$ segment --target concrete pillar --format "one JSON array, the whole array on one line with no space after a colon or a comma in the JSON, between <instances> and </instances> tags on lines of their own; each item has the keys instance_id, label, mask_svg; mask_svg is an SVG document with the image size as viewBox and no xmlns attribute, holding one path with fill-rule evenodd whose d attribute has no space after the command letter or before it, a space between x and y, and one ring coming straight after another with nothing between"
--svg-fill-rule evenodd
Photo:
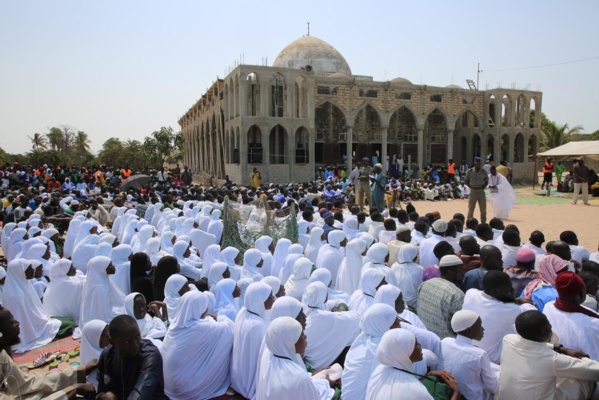
<instances>
[{"instance_id":1,"label":"concrete pillar","mask_svg":"<svg viewBox=\"0 0 599 400\"><path fill-rule=\"evenodd\" d=\"M446 149L447 151L447 160L455 158L454 157L454 129L448 128L447 145Z\"/></svg>"},{"instance_id":2,"label":"concrete pillar","mask_svg":"<svg viewBox=\"0 0 599 400\"><path fill-rule=\"evenodd\" d=\"M352 152L353 144L353 126L348 126L347 129L346 149L347 161L347 170L348 176L351 172L353 168L352 165L352 156L353 150Z\"/></svg>"},{"instance_id":3,"label":"concrete pillar","mask_svg":"<svg viewBox=\"0 0 599 400\"><path fill-rule=\"evenodd\" d=\"M262 163L264 171L262 171L263 182L270 183L270 175L269 171L270 165L270 131L263 126L260 127L262 132L263 156Z\"/></svg>"},{"instance_id":4,"label":"concrete pillar","mask_svg":"<svg viewBox=\"0 0 599 400\"><path fill-rule=\"evenodd\" d=\"M419 170L420 174L425 164L424 163L425 144L424 141L424 131L423 127L418 127L417 130L417 138L418 142L417 155L418 161L417 159L417 163Z\"/></svg>"},{"instance_id":5,"label":"concrete pillar","mask_svg":"<svg viewBox=\"0 0 599 400\"><path fill-rule=\"evenodd\" d=\"M387 172L387 152L388 132L388 127L387 129L386 127L382 129L382 145L381 160L382 158L381 164L383 167L383 172Z\"/></svg>"},{"instance_id":6,"label":"concrete pillar","mask_svg":"<svg viewBox=\"0 0 599 400\"><path fill-rule=\"evenodd\" d=\"M296 132L291 131L286 135L287 145L285 146L288 156L285 161L289 166L289 172L288 174L289 178L288 182L296 182L295 178L294 169L296 161L295 155L296 143Z\"/></svg>"},{"instance_id":7,"label":"concrete pillar","mask_svg":"<svg viewBox=\"0 0 599 400\"><path fill-rule=\"evenodd\" d=\"M508 164L513 165L514 159L514 149L515 141L514 137L510 136L509 138L508 151L507 160L506 160Z\"/></svg>"},{"instance_id":8,"label":"concrete pillar","mask_svg":"<svg viewBox=\"0 0 599 400\"><path fill-rule=\"evenodd\" d=\"M247 133L247 129L242 125L240 130L239 141L239 161L240 167L241 181L243 185L249 185L248 158L248 148Z\"/></svg>"}]
</instances>

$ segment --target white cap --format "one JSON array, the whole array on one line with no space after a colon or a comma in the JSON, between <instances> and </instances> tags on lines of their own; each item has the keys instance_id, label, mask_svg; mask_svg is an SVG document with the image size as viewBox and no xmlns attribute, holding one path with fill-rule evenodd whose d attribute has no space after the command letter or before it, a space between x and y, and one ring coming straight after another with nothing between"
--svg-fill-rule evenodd
<instances>
[{"instance_id":1,"label":"white cap","mask_svg":"<svg viewBox=\"0 0 599 400\"><path fill-rule=\"evenodd\" d=\"M480 318L478 314L472 311L468 310L460 310L454 314L451 320L451 324L452 330L456 333L461 332L473 326L479 318Z\"/></svg>"}]
</instances>

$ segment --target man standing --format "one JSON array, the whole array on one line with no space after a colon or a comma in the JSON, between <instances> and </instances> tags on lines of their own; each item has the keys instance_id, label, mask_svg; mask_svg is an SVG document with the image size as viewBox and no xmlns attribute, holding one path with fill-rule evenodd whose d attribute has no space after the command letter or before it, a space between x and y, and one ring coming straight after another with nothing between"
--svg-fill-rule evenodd
<instances>
[{"instance_id":1,"label":"man standing","mask_svg":"<svg viewBox=\"0 0 599 400\"><path fill-rule=\"evenodd\" d=\"M558 161L557 165L556 165L555 169L557 181L559 183L563 182L562 181L562 176L566 169L564 165L563 165L561 161Z\"/></svg>"},{"instance_id":2,"label":"man standing","mask_svg":"<svg viewBox=\"0 0 599 400\"><path fill-rule=\"evenodd\" d=\"M584 164L584 158L581 156L577 163L573 168L574 182L574 190L573 205L577 205L578 196L582 188L582 197L584 205L589 205L588 198L588 187L589 169Z\"/></svg>"},{"instance_id":3,"label":"man standing","mask_svg":"<svg viewBox=\"0 0 599 400\"><path fill-rule=\"evenodd\" d=\"M358 182L356 189L356 193L357 203L360 208L360 211L363 211L364 207L364 196L367 199L369 207L372 207L372 203L370 183L370 176L372 173L372 168L368 165L369 161L368 157L365 157L361 160L363 161L362 166L359 171Z\"/></svg>"},{"instance_id":4,"label":"man standing","mask_svg":"<svg viewBox=\"0 0 599 400\"><path fill-rule=\"evenodd\" d=\"M387 182L386 175L382 171L382 165L378 162L374 167L375 178L374 181L374 187L371 195L373 203L371 207L375 207L382 213L385 208L384 199L385 193L385 189Z\"/></svg>"},{"instance_id":5,"label":"man standing","mask_svg":"<svg viewBox=\"0 0 599 400\"><path fill-rule=\"evenodd\" d=\"M509 217L509 213L513 207L516 201L515 193L512 187L504 176L498 173L498 168L492 165L490 174L488 175L489 185L489 190L495 218L506 219Z\"/></svg>"},{"instance_id":6,"label":"man standing","mask_svg":"<svg viewBox=\"0 0 599 400\"><path fill-rule=\"evenodd\" d=\"M359 161L351 172L348 178L350 185L357 187L358 183L358 179L361 165L360 165Z\"/></svg>"},{"instance_id":7,"label":"man standing","mask_svg":"<svg viewBox=\"0 0 599 400\"><path fill-rule=\"evenodd\" d=\"M252 173L250 173L250 185L255 189L259 188L261 184L261 174L255 166Z\"/></svg>"},{"instance_id":8,"label":"man standing","mask_svg":"<svg viewBox=\"0 0 599 400\"><path fill-rule=\"evenodd\" d=\"M449 159L448 163L447 174L447 178L446 183L450 183L454 182L454 180L456 169L456 165L453 159Z\"/></svg>"},{"instance_id":9,"label":"man standing","mask_svg":"<svg viewBox=\"0 0 599 400\"><path fill-rule=\"evenodd\" d=\"M488 175L485 170L481 168L481 157L475 157L474 162L474 167L466 173L465 183L470 189L468 208L468 214L467 218L473 218L474 211L477 203L478 202L481 215L480 223L486 223L486 198L484 189L488 184Z\"/></svg>"},{"instance_id":10,"label":"man standing","mask_svg":"<svg viewBox=\"0 0 599 400\"><path fill-rule=\"evenodd\" d=\"M461 165L458 167L458 171L461 179L463 179L467 173L467 172L469 169L469 167L465 160L463 160Z\"/></svg>"},{"instance_id":11,"label":"man standing","mask_svg":"<svg viewBox=\"0 0 599 400\"><path fill-rule=\"evenodd\" d=\"M551 185L552 179L552 175L554 168L551 158L548 158L545 162L543 166L543 170L544 178L541 188L542 190L546 184L547 188Z\"/></svg>"},{"instance_id":12,"label":"man standing","mask_svg":"<svg viewBox=\"0 0 599 400\"><path fill-rule=\"evenodd\" d=\"M191 172L186 165L184 168L181 174L182 181L184 185L189 186L191 185L193 177Z\"/></svg>"},{"instance_id":13,"label":"man standing","mask_svg":"<svg viewBox=\"0 0 599 400\"><path fill-rule=\"evenodd\" d=\"M508 166L507 168L507 163L505 160L501 160L499 166L497 166L496 171L502 175L507 179L508 179L509 173Z\"/></svg>"}]
</instances>

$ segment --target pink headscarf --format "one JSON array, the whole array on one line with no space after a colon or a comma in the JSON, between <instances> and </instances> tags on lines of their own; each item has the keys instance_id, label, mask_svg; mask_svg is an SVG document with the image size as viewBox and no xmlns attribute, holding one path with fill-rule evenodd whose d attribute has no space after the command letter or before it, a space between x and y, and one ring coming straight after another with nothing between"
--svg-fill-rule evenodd
<instances>
[{"instance_id":1,"label":"pink headscarf","mask_svg":"<svg viewBox=\"0 0 599 400\"><path fill-rule=\"evenodd\" d=\"M546 285L555 286L555 281L559 271L561 271L568 267L568 262L560 258L559 256L551 254L543 257L539 264L538 272L541 278L530 281L525 288L525 297L529 299L532 293L542 286Z\"/></svg>"}]
</instances>

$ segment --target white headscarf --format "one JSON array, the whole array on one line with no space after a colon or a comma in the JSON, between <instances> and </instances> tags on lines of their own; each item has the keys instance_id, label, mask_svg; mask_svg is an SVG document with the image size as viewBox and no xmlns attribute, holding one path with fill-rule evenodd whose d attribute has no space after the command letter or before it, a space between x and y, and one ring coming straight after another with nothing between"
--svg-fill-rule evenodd
<instances>
[{"instance_id":1,"label":"white headscarf","mask_svg":"<svg viewBox=\"0 0 599 400\"><path fill-rule=\"evenodd\" d=\"M50 258L48 259L43 258L49 248L47 244L38 243L33 245L29 250L27 255L24 258L31 260L35 260L41 263L43 268L43 275L47 277L50 276L50 270L53 262Z\"/></svg>"},{"instance_id":2,"label":"white headscarf","mask_svg":"<svg viewBox=\"0 0 599 400\"><path fill-rule=\"evenodd\" d=\"M333 283L333 287L336 287L337 277L340 265L344 258L344 250L340 244L345 238L343 231L337 230L332 230L328 236L328 243L320 248L317 258L316 264L317 268L327 268L331 273Z\"/></svg>"},{"instance_id":3,"label":"white headscarf","mask_svg":"<svg viewBox=\"0 0 599 400\"><path fill-rule=\"evenodd\" d=\"M237 281L237 285L240 289L241 293L240 297L236 299L238 304L238 308L241 309L244 305L245 294L250 284L254 282L254 280L250 278L241 278L241 279Z\"/></svg>"},{"instance_id":4,"label":"white headscarf","mask_svg":"<svg viewBox=\"0 0 599 400\"><path fill-rule=\"evenodd\" d=\"M161 235L161 249L167 254L172 255L173 249L173 245L172 240L175 235L172 231L167 231Z\"/></svg>"},{"instance_id":5,"label":"white headscarf","mask_svg":"<svg viewBox=\"0 0 599 400\"><path fill-rule=\"evenodd\" d=\"M359 333L359 327L360 315L354 311L342 312L331 312L325 310L325 302L327 295L327 287L321 282L313 282L306 288L306 300L307 306L305 309L307 317L306 330L306 334L308 338L308 344L305 356L306 361L315 369L323 368L329 366L340 355L344 348L350 345Z\"/></svg>"},{"instance_id":6,"label":"white headscarf","mask_svg":"<svg viewBox=\"0 0 599 400\"><path fill-rule=\"evenodd\" d=\"M360 239L352 239L346 246L345 257L341 263L337 279L337 289L347 293L351 296L354 292L358 289L363 265L363 259L362 254L366 251L367 243Z\"/></svg>"},{"instance_id":7,"label":"white headscarf","mask_svg":"<svg viewBox=\"0 0 599 400\"><path fill-rule=\"evenodd\" d=\"M156 266L161 258L167 254L160 251L160 240L157 238L150 238L146 243L146 247L145 252L149 257L152 265Z\"/></svg>"},{"instance_id":8,"label":"white headscarf","mask_svg":"<svg viewBox=\"0 0 599 400\"><path fill-rule=\"evenodd\" d=\"M124 302L126 314L136 319L139 327L142 338L151 339L156 339L163 338L165 335L167 330L165 324L157 318L150 316L147 312L144 317L145 318L139 319L135 316L134 307L134 302L136 297L139 296L146 298L141 293L133 292L125 297Z\"/></svg>"},{"instance_id":9,"label":"white headscarf","mask_svg":"<svg viewBox=\"0 0 599 400\"><path fill-rule=\"evenodd\" d=\"M325 243L320 239L324 233L323 229L319 227L314 227L310 234L310 241L307 246L304 254L308 258L314 263L316 263L317 257L320 249Z\"/></svg>"},{"instance_id":10,"label":"white headscarf","mask_svg":"<svg viewBox=\"0 0 599 400\"><path fill-rule=\"evenodd\" d=\"M74 247L72 258L73 266L77 269L87 274L87 264L90 259L96 255L97 247L99 239L99 236L95 234L90 234L90 230L94 228L94 222L87 220L82 223L79 230L79 234Z\"/></svg>"},{"instance_id":11,"label":"white headscarf","mask_svg":"<svg viewBox=\"0 0 599 400\"><path fill-rule=\"evenodd\" d=\"M208 285L212 293L215 293L216 285L220 280L224 279L223 274L228 268L228 266L225 262L217 261L212 264L208 278Z\"/></svg>"},{"instance_id":12,"label":"white headscarf","mask_svg":"<svg viewBox=\"0 0 599 400\"><path fill-rule=\"evenodd\" d=\"M288 249L287 254L280 269L278 277L282 284L284 285L293 273L294 266L296 261L303 256L303 249L301 245L297 244L292 244Z\"/></svg>"},{"instance_id":13,"label":"white headscarf","mask_svg":"<svg viewBox=\"0 0 599 400\"><path fill-rule=\"evenodd\" d=\"M343 230L348 240L353 240L357 235L359 231L358 230L358 222L357 217L353 216L349 216L344 220L343 225Z\"/></svg>"},{"instance_id":14,"label":"white headscarf","mask_svg":"<svg viewBox=\"0 0 599 400\"><path fill-rule=\"evenodd\" d=\"M104 330L108 325L105 321L97 320L90 320L82 330L80 360L81 365L85 365L90 361L94 359L99 359L102 349L99 343L101 337ZM91 373L90 377L96 375Z\"/></svg>"},{"instance_id":15,"label":"white headscarf","mask_svg":"<svg viewBox=\"0 0 599 400\"><path fill-rule=\"evenodd\" d=\"M50 318L43 306L38 296L30 282L26 278L25 272L32 262L22 259L15 259L8 263L7 274L4 292L3 304L5 308L9 309L13 315L15 320L19 321L20 325L20 336L21 342L13 346L14 350L19 353L48 344L53 340L61 325L59 320Z\"/></svg>"},{"instance_id":16,"label":"white headscarf","mask_svg":"<svg viewBox=\"0 0 599 400\"><path fill-rule=\"evenodd\" d=\"M233 293L236 287L235 281L231 279L223 279L217 283L215 291L216 300L215 303L215 313L218 315L223 315L234 321L239 311L238 303L233 296Z\"/></svg>"},{"instance_id":17,"label":"white headscarf","mask_svg":"<svg viewBox=\"0 0 599 400\"><path fill-rule=\"evenodd\" d=\"M84 326L89 320L98 319L109 322L116 316L124 313L124 295L117 285L110 281L106 269L111 263L111 258L100 256L96 256L89 261L88 266L88 272L81 305L80 322L80 326Z\"/></svg>"},{"instance_id":18,"label":"white headscarf","mask_svg":"<svg viewBox=\"0 0 599 400\"><path fill-rule=\"evenodd\" d=\"M268 277L264 277L261 281L268 284L271 288L274 296L276 297L278 292L281 290L281 284L279 279L273 276L266 276Z\"/></svg>"},{"instance_id":19,"label":"white headscarf","mask_svg":"<svg viewBox=\"0 0 599 400\"><path fill-rule=\"evenodd\" d=\"M292 297L286 296L282 296L284 297L277 298L274 303L271 310L271 320L273 321L278 318L286 316L295 319L298 317L304 306L299 301Z\"/></svg>"},{"instance_id":20,"label":"white headscarf","mask_svg":"<svg viewBox=\"0 0 599 400\"><path fill-rule=\"evenodd\" d=\"M219 219L221 214L221 210L214 210L212 213L212 219L209 223L207 229L207 233L214 235L217 243L221 242L222 235L224 228L223 221Z\"/></svg>"},{"instance_id":21,"label":"white headscarf","mask_svg":"<svg viewBox=\"0 0 599 400\"><path fill-rule=\"evenodd\" d=\"M147 243L152 237L154 233L154 227L150 225L144 225L140 230L138 234L138 239L133 249L133 253L142 252L146 252L147 247Z\"/></svg>"},{"instance_id":22,"label":"white headscarf","mask_svg":"<svg viewBox=\"0 0 599 400\"><path fill-rule=\"evenodd\" d=\"M365 396L369 378L372 373L379 363L376 356L376 351L383 334L388 331L397 319L397 314L394 308L385 304L375 304L366 311L362 317L360 324L362 332L353 343L347 355L342 376L344 400L362 400Z\"/></svg>"},{"instance_id":23,"label":"white headscarf","mask_svg":"<svg viewBox=\"0 0 599 400\"><path fill-rule=\"evenodd\" d=\"M69 224L65 239L63 250L63 256L66 258L71 258L79 231L81 225L85 220L83 216L78 216L73 218Z\"/></svg>"},{"instance_id":24,"label":"white headscarf","mask_svg":"<svg viewBox=\"0 0 599 400\"><path fill-rule=\"evenodd\" d=\"M49 275L50 281L44 294L43 303L45 309L49 315L64 317L70 317L74 319L75 324L79 324L80 308L85 280L85 276L74 276L72 277L67 275L72 265L71 261L67 259L61 259L53 263Z\"/></svg>"},{"instance_id":25,"label":"white headscarf","mask_svg":"<svg viewBox=\"0 0 599 400\"><path fill-rule=\"evenodd\" d=\"M380 364L373 373L369 381L365 400L388 399L394 398L417 399L433 399L424 386L417 377L401 370L412 371L412 362L409 357L413 352L415 347L416 341L414 334L404 329L394 329L385 333L379 344L377 351L377 358Z\"/></svg>"},{"instance_id":26,"label":"white headscarf","mask_svg":"<svg viewBox=\"0 0 599 400\"><path fill-rule=\"evenodd\" d=\"M368 269L374 268L379 269L386 274L391 270L385 265L385 259L389 253L387 245L382 243L376 243L369 248L365 258L368 258L369 261L364 263L362 270L363 272Z\"/></svg>"},{"instance_id":27,"label":"white headscarf","mask_svg":"<svg viewBox=\"0 0 599 400\"><path fill-rule=\"evenodd\" d=\"M272 289L266 283L260 282L253 282L247 289L244 301L244 307L240 311L235 322L233 353L231 365L231 386L244 397L250 399L254 397L256 388L256 372L258 364L259 354L262 341L265 335L268 323L264 303L272 294Z\"/></svg>"},{"instance_id":28,"label":"white headscarf","mask_svg":"<svg viewBox=\"0 0 599 400\"><path fill-rule=\"evenodd\" d=\"M301 257L294 263L294 272L288 280L285 285L286 296L289 296L301 301L304 292L308 286L310 275L313 265L312 261L305 257Z\"/></svg>"},{"instance_id":29,"label":"white headscarf","mask_svg":"<svg viewBox=\"0 0 599 400\"><path fill-rule=\"evenodd\" d=\"M288 317L279 317L271 323L266 333L265 343L270 353L268 358L261 360L260 375L257 380L257 399L272 400L290 398L290 393L295 398L304 400L319 400L319 394L305 368L297 363L296 358L295 345L302 333L302 326L295 319Z\"/></svg>"},{"instance_id":30,"label":"white headscarf","mask_svg":"<svg viewBox=\"0 0 599 400\"><path fill-rule=\"evenodd\" d=\"M262 258L264 262L260 272L264 275L262 276L267 276L271 275L271 270L273 258L272 252L271 254L269 247L273 242L273 238L269 236L262 236L256 240L255 244L255 248L262 253Z\"/></svg>"},{"instance_id":31,"label":"white headscarf","mask_svg":"<svg viewBox=\"0 0 599 400\"><path fill-rule=\"evenodd\" d=\"M167 280L165 284L164 293L164 302L166 303L169 322L173 322L176 314L178 310L181 298L179 292L183 287L184 285L188 285L188 280L183 276L179 274L172 274Z\"/></svg>"},{"instance_id":32,"label":"white headscarf","mask_svg":"<svg viewBox=\"0 0 599 400\"><path fill-rule=\"evenodd\" d=\"M3 250L8 249L6 256L7 260L9 263L14 259L16 259L17 255L21 252L25 243L24 237L26 236L27 232L24 228L15 228L11 233L8 247L3 247Z\"/></svg>"},{"instance_id":33,"label":"white headscarf","mask_svg":"<svg viewBox=\"0 0 599 400\"><path fill-rule=\"evenodd\" d=\"M302 247L304 251L308 245L310 241L310 235L308 232L309 226L310 228L310 224L309 222L304 220L300 220L299 222L298 220L298 242Z\"/></svg>"},{"instance_id":34,"label":"white headscarf","mask_svg":"<svg viewBox=\"0 0 599 400\"><path fill-rule=\"evenodd\" d=\"M179 311L164 340L161 352L163 358L164 368L165 392L172 399L208 399L223 396L230 384L229 371L233 341L233 323L227 318L219 318L216 322L210 317L203 317L208 307L208 300L205 294L198 292L188 292L182 297Z\"/></svg>"},{"instance_id":35,"label":"white headscarf","mask_svg":"<svg viewBox=\"0 0 599 400\"><path fill-rule=\"evenodd\" d=\"M270 275L277 277L279 276L282 267L285 259L288 253L288 250L291 245L292 244L290 240L285 238L280 238L277 242L275 249L271 266Z\"/></svg>"},{"instance_id":36,"label":"white headscarf","mask_svg":"<svg viewBox=\"0 0 599 400\"><path fill-rule=\"evenodd\" d=\"M229 266L229 270L231 274L231 279L238 281L241 275L242 267L236 264L235 260L239 254L239 250L235 247L229 246L222 250L220 256L221 260Z\"/></svg>"},{"instance_id":37,"label":"white headscarf","mask_svg":"<svg viewBox=\"0 0 599 400\"><path fill-rule=\"evenodd\" d=\"M374 297L376 294L377 288L385 278L385 274L381 270L371 268L366 270L362 275L361 282L361 288L353 293L350 299L349 305L349 309L356 311L362 315L374 302Z\"/></svg>"},{"instance_id":38,"label":"white headscarf","mask_svg":"<svg viewBox=\"0 0 599 400\"><path fill-rule=\"evenodd\" d=\"M10 253L10 245L9 247L11 232L17 227L16 223L11 222L4 225L3 228L2 232L1 241L0 243L2 247L4 254L7 259L9 259Z\"/></svg>"},{"instance_id":39,"label":"white headscarf","mask_svg":"<svg viewBox=\"0 0 599 400\"><path fill-rule=\"evenodd\" d=\"M418 289L422 281L422 274L425 268L414 262L414 260L418 254L418 250L413 244L405 244L399 250L397 263L393 264L389 275L393 281L391 282L401 289L406 303L414 307L417 305Z\"/></svg>"},{"instance_id":40,"label":"white headscarf","mask_svg":"<svg viewBox=\"0 0 599 400\"><path fill-rule=\"evenodd\" d=\"M116 271L114 275L110 275L109 278L121 291L124 295L129 294L131 290L130 281L130 263L129 258L133 253L131 246L126 244L121 244L111 249L110 257L115 267Z\"/></svg>"},{"instance_id":41,"label":"white headscarf","mask_svg":"<svg viewBox=\"0 0 599 400\"><path fill-rule=\"evenodd\" d=\"M214 244L218 244L215 236L209 233L203 231L199 229L192 229L189 234L192 244L199 252L201 257L204 257L205 252L208 246Z\"/></svg>"},{"instance_id":42,"label":"white headscarf","mask_svg":"<svg viewBox=\"0 0 599 400\"><path fill-rule=\"evenodd\" d=\"M198 268L197 268L189 257L184 257L185 253L189 247L188 243L182 240L178 240L173 247L172 255L177 259L181 269L181 274L191 279L196 280L200 280L202 271Z\"/></svg>"},{"instance_id":43,"label":"white headscarf","mask_svg":"<svg viewBox=\"0 0 599 400\"><path fill-rule=\"evenodd\" d=\"M263 277L263 274L257 266L262 259L263 255L259 250L255 249L248 249L244 254L244 263L240 278L249 278L256 282L260 281Z\"/></svg>"},{"instance_id":44,"label":"white headscarf","mask_svg":"<svg viewBox=\"0 0 599 400\"><path fill-rule=\"evenodd\" d=\"M222 261L220 256L221 252L220 245L214 244L208 246L205 251L202 255L203 259L202 272L202 278L208 278L209 276L211 266L216 262Z\"/></svg>"},{"instance_id":45,"label":"white headscarf","mask_svg":"<svg viewBox=\"0 0 599 400\"><path fill-rule=\"evenodd\" d=\"M350 297L347 293L334 289L330 286L332 281L331 273L328 269L324 268L318 268L310 275L309 283L320 281L327 286L328 295L328 299L327 303L331 303L334 307L338 302L349 303Z\"/></svg>"}]
</instances>

